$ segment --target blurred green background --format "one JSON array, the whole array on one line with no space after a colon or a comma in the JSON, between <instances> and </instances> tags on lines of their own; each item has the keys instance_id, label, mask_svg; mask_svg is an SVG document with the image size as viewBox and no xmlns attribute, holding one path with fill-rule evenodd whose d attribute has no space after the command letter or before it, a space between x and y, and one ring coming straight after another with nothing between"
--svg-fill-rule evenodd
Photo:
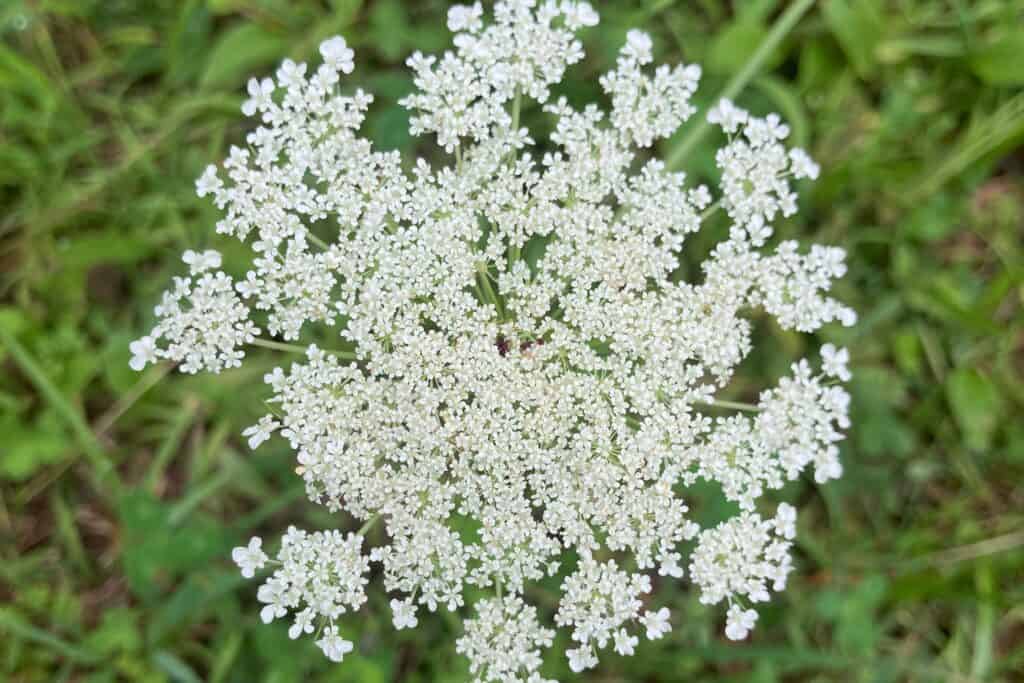
<instances>
[{"instance_id":1,"label":"blurred green background","mask_svg":"<svg viewBox=\"0 0 1024 683\"><path fill-rule=\"evenodd\" d=\"M315 58L316 44L340 31L358 51L353 82L377 94L365 131L379 146L435 155L430 143L408 137L406 112L394 103L412 87L402 62L413 49L441 50L449 39L441 0L5 0L0 2L0 681L467 681L465 661L454 655L457 621L422 615L420 628L396 634L377 583L368 606L343 624L358 649L342 665L331 666L308 641L286 639L286 625L262 626L252 583L244 582L229 561L230 548L258 532L274 537L291 522L309 527L348 524L305 504L293 462L281 440L251 454L238 434L260 414L261 374L275 358L215 378L172 375L158 366L140 375L129 371L127 343L148 330L159 293L180 269L180 250L215 245L213 205L194 196L193 179L242 139L248 127L238 110L248 76L268 71L283 57ZM756 112L779 111L823 167L819 182L802 189L802 212L778 226L778 234L842 245L849 251L850 271L838 295L861 313L861 322L851 332L828 328L817 340L784 332L757 320L764 341L745 366L736 396L749 396L822 340L850 346L854 358L854 427L844 445L845 476L820 490L804 482L788 486L783 495L801 508L796 570L788 590L764 610L751 640L743 645L722 638L723 610L700 607L685 583L659 583L655 600L672 607L674 629L666 640L643 643L636 656L621 658L609 652L590 676L571 679L561 656L550 656L545 672L571 681L1024 681L1024 3L1005 0L820 0L788 35L738 100ZM599 97L595 77L610 66L629 26L655 34L659 59L705 66L699 100L707 102L739 70L788 3L640 0L597 3L602 25L582 34L590 56L571 71L561 90L577 102ZM714 168L712 136L692 151L685 167L701 180ZM693 245L698 254L725 231L713 223ZM694 499L703 520L716 515L712 498ZM536 108L525 113L527 123L543 127Z\"/></svg>"}]
</instances>

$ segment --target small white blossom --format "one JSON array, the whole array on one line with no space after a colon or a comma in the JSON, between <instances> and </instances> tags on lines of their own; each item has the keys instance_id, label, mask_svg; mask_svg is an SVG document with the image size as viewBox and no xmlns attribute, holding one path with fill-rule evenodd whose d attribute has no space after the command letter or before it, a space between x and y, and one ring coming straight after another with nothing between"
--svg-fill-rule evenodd
<instances>
[{"instance_id":1,"label":"small white blossom","mask_svg":"<svg viewBox=\"0 0 1024 683\"><path fill-rule=\"evenodd\" d=\"M556 625L570 627L572 638L580 644L578 662L597 662L592 647L604 648L622 625L639 620L642 603L639 596L651 590L650 578L643 574L629 574L619 570L613 559L605 563L598 563L591 559L584 559L575 573L566 578L562 586L563 595L555 619Z\"/></svg>"},{"instance_id":2,"label":"small white blossom","mask_svg":"<svg viewBox=\"0 0 1024 683\"><path fill-rule=\"evenodd\" d=\"M338 629L334 624L325 629L321 638L315 642L317 647L321 649L325 656L332 661L337 662L341 662L345 655L353 650L353 645L350 641L343 639L338 633Z\"/></svg>"},{"instance_id":3,"label":"small white blossom","mask_svg":"<svg viewBox=\"0 0 1024 683\"><path fill-rule=\"evenodd\" d=\"M772 233L770 224L778 214L789 217L797 212L796 195L790 188L788 177L802 178L818 176L818 167L802 149L787 150L781 142L789 136L789 127L774 113L762 118L754 117L724 98L708 114L708 120L720 126L730 137L730 141L716 153L716 162L722 173L723 205L731 219L736 223L734 234L743 235L743 230L754 247L761 247Z\"/></svg>"},{"instance_id":4,"label":"small white blossom","mask_svg":"<svg viewBox=\"0 0 1024 683\"><path fill-rule=\"evenodd\" d=\"M578 673L597 666L598 660L590 646L581 646L581 647L568 650L566 652L567 657L570 668L573 672Z\"/></svg>"},{"instance_id":5,"label":"small white blossom","mask_svg":"<svg viewBox=\"0 0 1024 683\"><path fill-rule=\"evenodd\" d=\"M334 36L321 43L319 47L319 51L324 60L324 64L334 70L348 74L352 72L354 68L354 51L348 47L344 38L340 36Z\"/></svg>"},{"instance_id":6,"label":"small white blossom","mask_svg":"<svg viewBox=\"0 0 1024 683\"><path fill-rule=\"evenodd\" d=\"M708 110L707 115L707 120L711 123L720 126L726 133L733 134L737 132L743 124L747 123L749 116L748 112L735 106L731 100L727 99L722 99L715 106Z\"/></svg>"},{"instance_id":7,"label":"small white blossom","mask_svg":"<svg viewBox=\"0 0 1024 683\"><path fill-rule=\"evenodd\" d=\"M649 34L636 29L628 31L626 46L624 49L624 54L642 65L652 61L652 51L653 43Z\"/></svg>"},{"instance_id":8,"label":"small white blossom","mask_svg":"<svg viewBox=\"0 0 1024 683\"><path fill-rule=\"evenodd\" d=\"M157 362L158 358L156 345L152 337L147 335L130 343L129 348L132 355L129 364L132 369L136 371L141 371L148 364Z\"/></svg>"},{"instance_id":9,"label":"small white blossom","mask_svg":"<svg viewBox=\"0 0 1024 683\"><path fill-rule=\"evenodd\" d=\"M398 630L406 628L414 628L418 625L418 620L415 614L415 607L410 600L403 600L391 599L390 606L392 610L394 627Z\"/></svg>"},{"instance_id":10,"label":"small white blossom","mask_svg":"<svg viewBox=\"0 0 1024 683\"><path fill-rule=\"evenodd\" d=\"M285 59L277 71L275 75L277 79L278 85L289 90L296 90L300 88L304 85L304 79L307 68L306 63L297 63L289 59ZM261 83L261 89L264 89Z\"/></svg>"},{"instance_id":11,"label":"small white blossom","mask_svg":"<svg viewBox=\"0 0 1024 683\"><path fill-rule=\"evenodd\" d=\"M480 30L483 25L482 19L483 13L483 9L481 3L477 2L471 6L465 5L454 5L449 9L447 23L449 30L453 32L467 31L472 33Z\"/></svg>"},{"instance_id":12,"label":"small white blossom","mask_svg":"<svg viewBox=\"0 0 1024 683\"><path fill-rule=\"evenodd\" d=\"M701 533L691 563L690 574L694 582L701 590L700 601L705 604L714 604L727 599L731 604L727 620L726 636L734 640L744 639L756 620L758 614L752 609L744 611L732 600L741 597L755 603L770 600L769 587L775 591L784 591L788 575L792 569L790 550L795 532L795 510L787 504L781 504L775 519L765 520L754 513L746 512Z\"/></svg>"},{"instance_id":13,"label":"small white blossom","mask_svg":"<svg viewBox=\"0 0 1024 683\"><path fill-rule=\"evenodd\" d=\"M232 560L240 567L243 578L251 578L255 575L255 571L263 568L268 558L266 554L262 551L262 539L254 536L250 540L248 546L235 547L232 551Z\"/></svg>"},{"instance_id":14,"label":"small white blossom","mask_svg":"<svg viewBox=\"0 0 1024 683\"><path fill-rule=\"evenodd\" d=\"M837 349L834 345L826 343L821 347L822 365L822 370L827 376L835 378L845 382L851 379L852 375L848 368L849 358L849 351L845 348L841 348Z\"/></svg>"},{"instance_id":15,"label":"small white blossom","mask_svg":"<svg viewBox=\"0 0 1024 683\"><path fill-rule=\"evenodd\" d=\"M314 632L314 620L316 616L316 612L311 608L307 608L296 613L293 624L289 629L288 634L289 638L294 640L305 634L310 634Z\"/></svg>"},{"instance_id":16,"label":"small white blossom","mask_svg":"<svg viewBox=\"0 0 1024 683\"><path fill-rule=\"evenodd\" d=\"M758 613L754 610L750 609L744 610L738 605L734 603L727 612L727 623L725 631L726 636L732 640L742 640L746 638L751 630L753 629L758 617Z\"/></svg>"},{"instance_id":17,"label":"small white blossom","mask_svg":"<svg viewBox=\"0 0 1024 683\"><path fill-rule=\"evenodd\" d=\"M817 179L820 172L820 168L802 148L793 148L788 151L790 162L790 168L795 178L800 179L802 178Z\"/></svg>"},{"instance_id":18,"label":"small white blossom","mask_svg":"<svg viewBox=\"0 0 1024 683\"><path fill-rule=\"evenodd\" d=\"M215 195L223 188L223 183L218 175L217 167L211 164L206 167L203 173L196 181L196 192L199 197L204 197L211 194Z\"/></svg>"},{"instance_id":19,"label":"small white blossom","mask_svg":"<svg viewBox=\"0 0 1024 683\"><path fill-rule=\"evenodd\" d=\"M275 88L275 84L273 80L269 78L265 78L261 80L252 77L248 82L247 90L250 97L242 104L242 112L247 116L252 116L259 112L271 109L274 105L272 98Z\"/></svg>"},{"instance_id":20,"label":"small white blossom","mask_svg":"<svg viewBox=\"0 0 1024 683\"><path fill-rule=\"evenodd\" d=\"M670 576L677 579L682 577L684 573L683 569L678 563L681 558L680 554L676 552L670 552L659 555L659 565L658 574L661 576Z\"/></svg>"},{"instance_id":21,"label":"small white blossom","mask_svg":"<svg viewBox=\"0 0 1024 683\"><path fill-rule=\"evenodd\" d=\"M196 252L192 250L186 250L183 254L182 261L190 266L190 274L197 275L220 267L222 260L221 254L214 250L208 250L201 252Z\"/></svg>"},{"instance_id":22,"label":"small white blossom","mask_svg":"<svg viewBox=\"0 0 1024 683\"><path fill-rule=\"evenodd\" d=\"M573 0L563 0L561 10L568 28L574 31L586 27L591 27L596 26L599 22L599 16L592 6L589 2L577 2Z\"/></svg>"},{"instance_id":23,"label":"small white blossom","mask_svg":"<svg viewBox=\"0 0 1024 683\"><path fill-rule=\"evenodd\" d=\"M617 653L623 656L632 656L635 651L635 647L639 642L638 637L630 635L625 629L619 629L614 636L614 648Z\"/></svg>"},{"instance_id":24,"label":"small white blossom","mask_svg":"<svg viewBox=\"0 0 1024 683\"><path fill-rule=\"evenodd\" d=\"M787 503L780 503L777 509L776 516L773 521L775 525L777 533L782 537L788 540L794 539L796 535L796 512L795 508Z\"/></svg>"},{"instance_id":25,"label":"small white blossom","mask_svg":"<svg viewBox=\"0 0 1024 683\"><path fill-rule=\"evenodd\" d=\"M645 612L640 621L646 629L646 635L649 640L658 640L671 630L670 617L670 611L664 607L656 612Z\"/></svg>"},{"instance_id":26,"label":"small white blossom","mask_svg":"<svg viewBox=\"0 0 1024 683\"><path fill-rule=\"evenodd\" d=\"M239 347L252 341L260 331L248 320L249 310L237 297L230 277L219 271L214 273L204 271L196 281L191 277L178 277L174 279L174 288L164 293L162 303L154 308L158 321L152 332L131 351L138 360L132 366L140 368L154 356L181 362L180 370L187 373L195 373L202 369L217 373L226 368L239 367L244 354ZM215 252L186 252L184 258L195 273L215 267L221 257ZM167 348L160 348L156 344L161 338L168 343Z\"/></svg>"},{"instance_id":27,"label":"small white blossom","mask_svg":"<svg viewBox=\"0 0 1024 683\"><path fill-rule=\"evenodd\" d=\"M242 435L248 438L248 444L251 449L255 449L261 444L269 439L274 432L280 427L280 423L271 416L267 415L261 418L258 423L243 430Z\"/></svg>"}]
</instances>

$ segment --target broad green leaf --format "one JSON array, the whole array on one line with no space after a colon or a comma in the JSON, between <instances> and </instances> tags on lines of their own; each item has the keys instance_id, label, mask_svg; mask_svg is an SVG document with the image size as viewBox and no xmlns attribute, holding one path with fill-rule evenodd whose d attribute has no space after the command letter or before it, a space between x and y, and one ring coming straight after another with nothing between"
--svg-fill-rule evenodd
<instances>
[{"instance_id":1,"label":"broad green leaf","mask_svg":"<svg viewBox=\"0 0 1024 683\"><path fill-rule=\"evenodd\" d=\"M187 0L178 5L179 13L176 23L170 34L164 54L167 81L175 86L194 82L204 61L202 57L207 50L212 29L212 16L205 2L197 0Z\"/></svg>"},{"instance_id":2,"label":"broad green leaf","mask_svg":"<svg viewBox=\"0 0 1024 683\"><path fill-rule=\"evenodd\" d=\"M827 0L822 8L826 22L859 76L866 79L871 77L876 61L876 49L883 37L884 24L877 0Z\"/></svg>"},{"instance_id":3,"label":"broad green leaf","mask_svg":"<svg viewBox=\"0 0 1024 683\"><path fill-rule=\"evenodd\" d=\"M1001 421L1003 406L1003 401L998 389L990 379L975 369L961 368L951 373L946 382L946 395L953 413L968 448L977 451L989 449Z\"/></svg>"},{"instance_id":4,"label":"broad green leaf","mask_svg":"<svg viewBox=\"0 0 1024 683\"><path fill-rule=\"evenodd\" d=\"M218 557L226 555L230 546L227 528L198 514L193 514L185 524L174 525L171 518L172 508L144 491L134 490L122 496L118 509L123 530L124 548L123 561L124 571L132 592L147 602L155 599L180 574L199 568Z\"/></svg>"},{"instance_id":5,"label":"broad green leaf","mask_svg":"<svg viewBox=\"0 0 1024 683\"><path fill-rule=\"evenodd\" d=\"M11 415L0 421L0 430L4 444L0 451L0 478L15 481L26 481L43 467L65 461L71 454L71 443L60 422L52 412L46 410L33 424L20 424L16 415Z\"/></svg>"},{"instance_id":6,"label":"broad green leaf","mask_svg":"<svg viewBox=\"0 0 1024 683\"><path fill-rule=\"evenodd\" d=\"M134 264L152 252L156 247L152 240L145 239L141 236L126 235L123 230L119 231L110 230L96 233L87 233L58 245L61 265L68 268L87 269L100 264Z\"/></svg>"},{"instance_id":7,"label":"broad green leaf","mask_svg":"<svg viewBox=\"0 0 1024 683\"><path fill-rule=\"evenodd\" d=\"M1014 31L1007 33L980 49L969 60L971 68L976 75L988 84L996 86L1015 86L1024 85L1024 28L1018 26Z\"/></svg>"},{"instance_id":8,"label":"broad green leaf","mask_svg":"<svg viewBox=\"0 0 1024 683\"><path fill-rule=\"evenodd\" d=\"M263 69L281 59L287 51L288 41L284 38L255 23L237 26L227 31L219 38L207 57L206 67L200 79L200 87L232 86L244 82L250 77L259 76Z\"/></svg>"},{"instance_id":9,"label":"broad green leaf","mask_svg":"<svg viewBox=\"0 0 1024 683\"><path fill-rule=\"evenodd\" d=\"M406 6L398 0L379 0L373 4L370 16L370 29L371 44L384 58L391 62L397 62L406 50L409 42L409 22ZM435 30L443 33L447 29L439 25Z\"/></svg>"},{"instance_id":10,"label":"broad green leaf","mask_svg":"<svg viewBox=\"0 0 1024 683\"><path fill-rule=\"evenodd\" d=\"M138 650L142 644L139 626L140 612L134 609L119 607L113 607L103 612L99 626L94 630L90 632L84 643L89 649L105 656L110 656L120 652Z\"/></svg>"}]
</instances>

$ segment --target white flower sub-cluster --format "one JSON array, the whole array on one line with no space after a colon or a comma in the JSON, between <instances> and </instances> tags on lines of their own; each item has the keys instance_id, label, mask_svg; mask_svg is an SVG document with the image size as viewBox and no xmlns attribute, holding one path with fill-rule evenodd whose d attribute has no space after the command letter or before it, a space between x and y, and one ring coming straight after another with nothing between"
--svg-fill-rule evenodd
<instances>
[{"instance_id":1,"label":"white flower sub-cluster","mask_svg":"<svg viewBox=\"0 0 1024 683\"><path fill-rule=\"evenodd\" d=\"M245 577L272 570L258 591L263 620L288 619L292 638L309 634L328 657L338 661L354 648L343 614L362 608L370 570L381 578L396 629L415 628L428 610L465 613L465 634L457 643L477 681L541 681L542 654L555 640L547 618L574 642L565 654L574 672L594 667L602 653L634 654L643 640L672 637L672 616L652 592L652 577L689 582L708 605L726 602L725 636L744 639L757 620L755 606L786 585L796 510L764 498L806 472L820 484L841 475L837 446L848 424L848 351L828 345L761 393L755 404L734 403L721 396L754 344L752 316L770 315L782 328L810 333L830 322L853 325L855 314L827 294L845 268L842 249L771 241L773 222L797 211L795 180L816 178L819 169L803 150L786 148L787 127L773 114L760 119L724 100L707 116L724 131L718 187L699 185L646 152L691 117L700 69L693 65L652 67L654 44L648 34L630 31L613 70L599 79L611 106L575 108L556 94L566 68L584 57L577 35L599 21L588 2L509 0L496 3L491 23L480 4L451 9L454 48L440 57L410 56L417 90L403 102L412 112L412 131L439 143L437 165L377 150L357 133L372 97L344 86L355 55L340 36L323 43L319 68L286 60L273 78L251 80L243 111L257 122L245 148L233 147L222 166L207 169L196 186L225 212L216 232L249 246L251 262L229 276L218 252L185 252L190 275L178 278L157 308L155 329L132 345L132 368L168 359L188 372L236 367L252 343L296 353L265 375L267 413L242 433L252 449L278 437L289 443L311 500L361 521L360 533L287 531L275 560L268 557L258 537L232 554ZM687 489L702 479L713 483L742 510L736 517L704 530L691 518ZM690 283L678 277L687 237L714 215L731 226ZM527 602L527 589L550 576L562 588L556 612L547 616ZM521 116L548 117L550 138L537 142Z\"/></svg>"}]
</instances>

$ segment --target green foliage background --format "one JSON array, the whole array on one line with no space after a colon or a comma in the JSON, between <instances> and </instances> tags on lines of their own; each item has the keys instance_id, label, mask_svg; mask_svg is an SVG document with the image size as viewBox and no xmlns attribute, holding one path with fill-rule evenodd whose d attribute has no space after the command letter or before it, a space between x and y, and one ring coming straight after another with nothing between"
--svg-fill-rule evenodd
<instances>
[{"instance_id":1,"label":"green foliage background","mask_svg":"<svg viewBox=\"0 0 1024 683\"><path fill-rule=\"evenodd\" d=\"M218 377L187 378L153 367L140 376L129 371L127 343L147 330L158 294L178 268L180 250L214 245L215 208L194 196L193 179L247 131L238 109L247 76L269 70L280 58L313 59L319 40L341 31L358 50L354 81L378 95L365 131L383 147L430 154L431 145L408 137L406 113L394 102L412 87L401 62L414 49L437 51L449 41L441 0L3 0L0 4L0 578L0 679L12 681L464 681L466 664L452 652L459 624L440 615L422 618L419 630L394 634L381 592L343 626L360 654L331 667L308 642L288 642L283 624L260 625L253 583L244 583L228 560L229 549L256 532L339 523L304 502L290 456L280 442L250 454L238 434L260 411L260 375L274 360ZM838 293L862 314L853 331L827 329L819 339L850 345L855 360L853 430L844 447L845 477L821 490L801 481L783 493L801 509L797 568L788 591L766 608L750 643L725 642L720 611L701 608L685 583L660 583L656 600L673 608L675 627L668 639L642 645L633 659L608 654L587 681L1020 681L1024 679L1024 100L1024 3L1010 0L820 0L799 22L738 100L756 112L779 111L824 169L821 181L803 189L800 217L779 225L779 234L845 246L852 266ZM787 2L596 1L603 23L583 35L590 57L571 71L563 91L576 101L598 97L596 75L608 68L629 26L653 32L661 60L703 63L702 101L706 103L745 62ZM760 323L766 341L748 363L735 397L750 397L815 341ZM711 136L691 152L686 166L698 178L713 169ZM711 495L694 501L702 520L721 514ZM712 224L694 254L721 236L724 226ZM545 672L569 678L561 657L551 657ZM525 122L544 125L535 109Z\"/></svg>"}]
</instances>

